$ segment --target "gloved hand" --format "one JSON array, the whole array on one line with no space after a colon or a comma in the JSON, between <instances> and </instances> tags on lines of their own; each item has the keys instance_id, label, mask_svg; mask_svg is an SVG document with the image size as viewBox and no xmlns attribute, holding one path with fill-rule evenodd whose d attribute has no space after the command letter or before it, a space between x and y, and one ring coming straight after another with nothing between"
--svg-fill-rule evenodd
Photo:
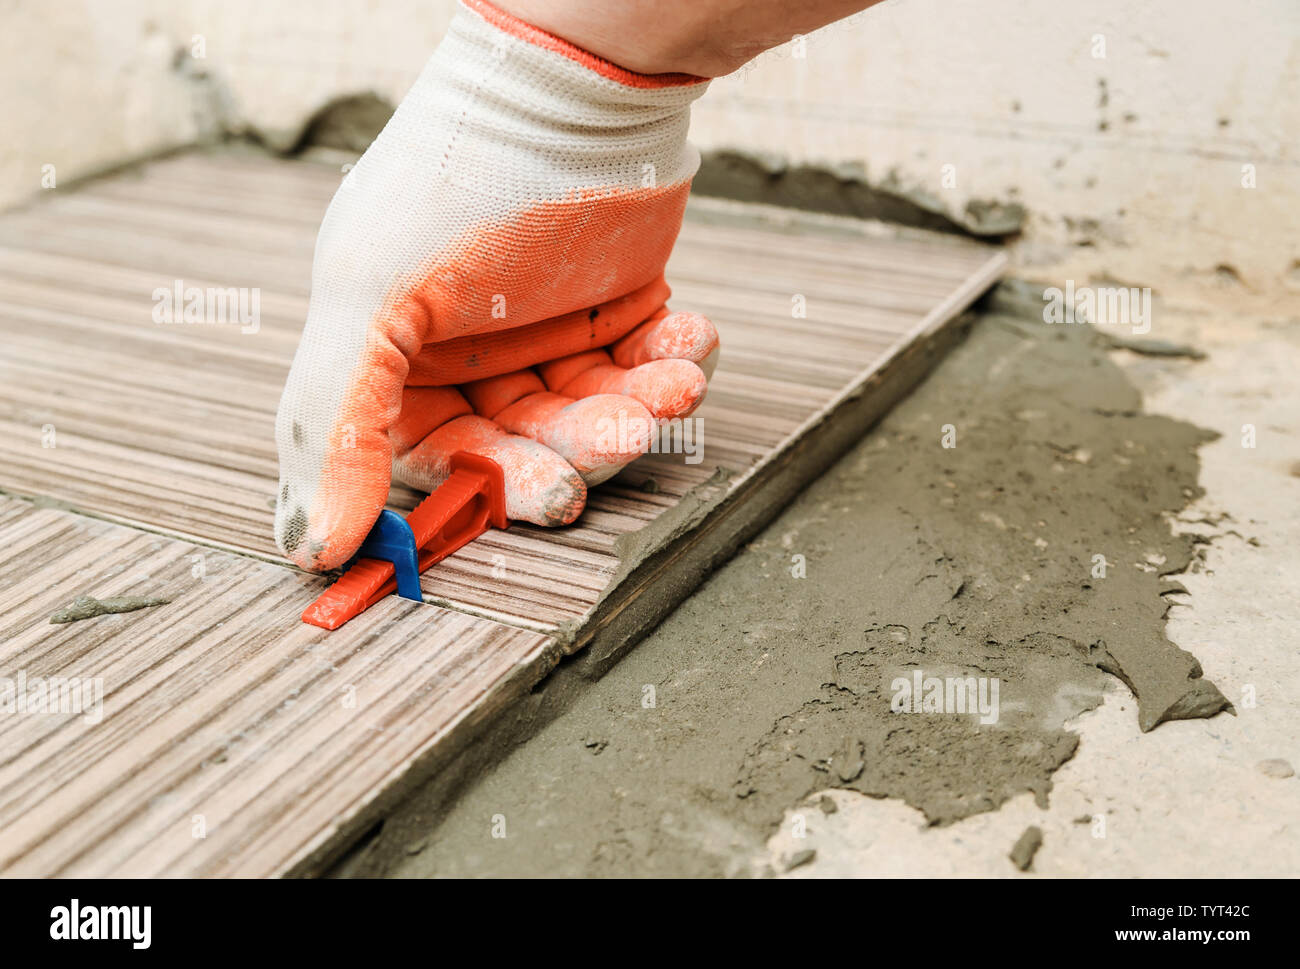
<instances>
[{"instance_id":1,"label":"gloved hand","mask_svg":"<svg viewBox=\"0 0 1300 969\"><path fill-rule=\"evenodd\" d=\"M392 476L427 491L445 480L450 454L463 449L492 458L504 469L508 517L546 525L571 523L582 510L588 485L605 479L648 449L656 420L687 416L702 400L719 341L712 324L699 314L667 312L664 272L699 156L686 142L690 104L707 84L688 75L633 75L476 0L465 0L446 36L389 123L342 183L327 212L317 239L308 319L277 413L276 431L281 473L275 532L281 551L306 570L340 567L356 551L385 504Z\"/></svg>"}]
</instances>

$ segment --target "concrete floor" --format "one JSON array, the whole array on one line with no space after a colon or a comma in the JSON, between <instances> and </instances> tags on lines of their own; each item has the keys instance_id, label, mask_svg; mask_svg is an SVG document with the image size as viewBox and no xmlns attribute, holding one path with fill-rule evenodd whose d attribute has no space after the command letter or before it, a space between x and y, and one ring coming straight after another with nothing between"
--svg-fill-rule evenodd
<instances>
[{"instance_id":1,"label":"concrete floor","mask_svg":"<svg viewBox=\"0 0 1300 969\"><path fill-rule=\"evenodd\" d=\"M924 799L845 789L784 787L777 818L741 809L731 786L737 761L752 762L774 714L809 693L820 658L781 655L776 639L799 636L797 606L778 598L755 606L734 600L726 573L782 568L793 543L815 542L829 502L872 486L861 476L836 490L832 478L862 472L881 439L919 422L928 426L951 384L1031 380L1042 343L1017 364L1020 347L990 344L1001 321L990 317L928 384L602 680L581 689L570 708L447 803L435 788L405 805L343 870L396 876L530 874L777 874L788 878L848 875L1019 875L1007 852L1031 824L1044 832L1030 871L1040 875L1294 875L1300 872L1300 784L1287 765L1300 765L1300 595L1300 515L1300 380L1300 318L1294 301L1255 299L1248 313L1233 293L1189 285L1181 295L1156 300L1151 338L1193 345L1208 355L1201 360L1113 351L1108 355L1142 394L1144 412L1177 419L1168 432L1193 424L1222 436L1200 447L1202 495L1169 517L1171 530L1205 538L1182 582L1189 594L1169 594L1168 637L1194 655L1237 713L1163 723L1148 733L1138 731L1131 690L1111 676L1099 690L1078 669L1050 682L1056 696L1083 696L1077 716L1058 704L1058 725L1078 737L1078 746L1050 776L1050 793L1026 789L942 824L910 804ZM647 681L691 694L668 727L629 727L626 692ZM845 572L818 611L835 610L840 599L871 597L851 560L836 560ZM770 666L735 679L733 654L721 652L737 630ZM891 550L880 519L846 504L836 509ZM966 561L943 545L978 586L996 579L997 561ZM1077 386L1060 392L1090 409L1085 383L1104 378L1080 369ZM990 396L966 421L995 423L1002 400ZM939 766L958 775L963 753L941 750ZM710 622L732 633L713 641L699 633ZM1021 582L991 598L1010 608ZM1245 424L1255 425L1256 447L1241 446ZM1069 409L1046 419L1069 428ZM1156 480L1163 472L1157 461L1143 468ZM848 626L863 618L845 606Z\"/></svg>"},{"instance_id":2,"label":"concrete floor","mask_svg":"<svg viewBox=\"0 0 1300 969\"><path fill-rule=\"evenodd\" d=\"M1174 528L1210 536L1203 567L1179 578L1191 594L1177 597L1168 619L1168 636L1198 657L1206 673L1234 703L1238 715L1166 723L1148 734L1137 734L1124 707L1132 700L1128 689L1117 683L1101 706L1068 724L1082 739L1077 754L1055 774L1050 808L1040 811L1028 795L943 829L925 829L917 812L903 804L831 791L840 811L815 819L806 841L795 842L788 823L767 844L774 859L804 847L816 849L816 859L792 871L788 877L855 874L1006 875L1015 872L989 845L1010 846L1029 824L1045 832L1033 871L1051 875L1300 875L1300 781L1268 762L1279 758L1300 767L1300 400L1300 298L1280 294L1274 308L1259 300L1249 313L1234 311L1233 293L1201 289L1157 303L1153 337L1194 345L1208 356L1197 362L1116 352L1115 358L1142 393L1145 409L1218 431L1223 437L1200 448L1202 497L1180 514ZM1243 424L1256 427L1256 448L1242 447ZM1104 829L1092 823L1096 814L1105 815Z\"/></svg>"}]
</instances>

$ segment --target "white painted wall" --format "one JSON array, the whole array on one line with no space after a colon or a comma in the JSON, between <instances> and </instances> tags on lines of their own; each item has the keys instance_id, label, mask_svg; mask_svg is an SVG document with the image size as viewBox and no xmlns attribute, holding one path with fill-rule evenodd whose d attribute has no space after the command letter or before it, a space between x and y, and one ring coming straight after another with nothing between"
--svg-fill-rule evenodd
<instances>
[{"instance_id":1,"label":"white painted wall","mask_svg":"<svg viewBox=\"0 0 1300 969\"><path fill-rule=\"evenodd\" d=\"M703 149L739 149L781 159L864 172L873 184L889 178L960 210L971 197L1019 201L1032 213L1017 258L1029 272L1049 267L1149 284L1202 278L1248 295L1288 294L1300 284L1300 7L1294 0L1151 0L1105 0L1073 5L1047 0L895 0L765 55L738 75L717 81L696 110L692 135ZM221 127L252 127L274 144L289 144L313 111L338 95L373 91L396 102L444 30L452 0L65 0L59 3L11 0L0 33L0 114L8 124L0 149L0 205L14 204L40 191L43 166L53 165L59 182L204 137ZM1253 166L1256 188L1243 188L1243 166ZM192 57L196 36L206 57Z\"/></svg>"}]
</instances>

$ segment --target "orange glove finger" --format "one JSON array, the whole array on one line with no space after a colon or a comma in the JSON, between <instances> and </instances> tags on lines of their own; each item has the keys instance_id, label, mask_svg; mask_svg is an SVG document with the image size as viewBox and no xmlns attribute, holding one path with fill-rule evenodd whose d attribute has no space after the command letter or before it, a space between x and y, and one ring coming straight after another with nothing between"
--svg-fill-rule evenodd
<instances>
[{"instance_id":1,"label":"orange glove finger","mask_svg":"<svg viewBox=\"0 0 1300 969\"><path fill-rule=\"evenodd\" d=\"M608 347L614 364L630 369L651 361L665 359L681 359L697 363L707 377L711 377L717 360L720 340L714 324L702 314L682 311L668 312L666 308Z\"/></svg>"},{"instance_id":2,"label":"orange glove finger","mask_svg":"<svg viewBox=\"0 0 1300 969\"><path fill-rule=\"evenodd\" d=\"M531 369L467 384L463 389L478 414L492 419L507 431L537 440L558 453L580 474L588 487L606 480L649 449L655 424L649 411L637 401L626 396L598 395L579 400L547 392L539 376Z\"/></svg>"},{"instance_id":3,"label":"orange glove finger","mask_svg":"<svg viewBox=\"0 0 1300 969\"><path fill-rule=\"evenodd\" d=\"M653 360L630 369L616 365L605 350L596 350L541 365L538 370L548 390L568 397L579 398L600 394L614 394L633 398L643 404L656 420L665 420L684 417L695 411L707 392L707 378L699 366L689 360L675 359Z\"/></svg>"},{"instance_id":4,"label":"orange glove finger","mask_svg":"<svg viewBox=\"0 0 1300 969\"><path fill-rule=\"evenodd\" d=\"M398 479L415 488L432 491L450 475L450 456L462 450L493 459L503 469L507 517L545 526L569 524L577 518L586 504L586 486L579 474L558 454L533 439L509 434L494 422L476 415L458 416L438 426L394 460L393 470ZM412 416L411 427L418 422Z\"/></svg>"},{"instance_id":5,"label":"orange glove finger","mask_svg":"<svg viewBox=\"0 0 1300 969\"><path fill-rule=\"evenodd\" d=\"M625 336L661 308L671 292L661 276L626 295L588 308L527 325L462 336L425 345L412 361L408 381L410 385L429 386L457 385L516 371L551 360L609 344ZM508 300L503 306L502 327L508 326L511 319Z\"/></svg>"},{"instance_id":6,"label":"orange glove finger","mask_svg":"<svg viewBox=\"0 0 1300 969\"><path fill-rule=\"evenodd\" d=\"M500 412L494 420L506 430L537 440L554 450L572 466L589 486L605 481L649 449L656 424L646 407L631 397L608 394L598 394L579 399L543 392L525 397Z\"/></svg>"},{"instance_id":7,"label":"orange glove finger","mask_svg":"<svg viewBox=\"0 0 1300 969\"><path fill-rule=\"evenodd\" d=\"M401 460L430 434L443 425L458 417L474 413L471 405L458 389L450 387L406 387L402 393L402 407L399 417L389 430L389 436L393 446L394 460Z\"/></svg>"},{"instance_id":8,"label":"orange glove finger","mask_svg":"<svg viewBox=\"0 0 1300 969\"><path fill-rule=\"evenodd\" d=\"M719 338L713 323L700 313L669 312L664 307L605 350L589 351L550 361L538 368L548 390L576 398L597 394L619 394L641 401L657 419L681 418L693 412L703 398L719 352Z\"/></svg>"}]
</instances>

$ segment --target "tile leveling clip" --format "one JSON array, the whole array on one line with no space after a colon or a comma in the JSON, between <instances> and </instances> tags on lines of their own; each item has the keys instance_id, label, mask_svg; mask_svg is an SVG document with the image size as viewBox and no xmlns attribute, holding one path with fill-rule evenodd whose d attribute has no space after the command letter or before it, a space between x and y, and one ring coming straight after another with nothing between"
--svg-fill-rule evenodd
<instances>
[{"instance_id":1,"label":"tile leveling clip","mask_svg":"<svg viewBox=\"0 0 1300 969\"><path fill-rule=\"evenodd\" d=\"M504 479L500 465L488 458L460 450L450 457L451 475L404 518L385 508L355 557L340 578L302 613L302 621L332 631L391 593L422 603L419 574L485 532L489 527L506 528L509 523L505 514Z\"/></svg>"}]
</instances>

